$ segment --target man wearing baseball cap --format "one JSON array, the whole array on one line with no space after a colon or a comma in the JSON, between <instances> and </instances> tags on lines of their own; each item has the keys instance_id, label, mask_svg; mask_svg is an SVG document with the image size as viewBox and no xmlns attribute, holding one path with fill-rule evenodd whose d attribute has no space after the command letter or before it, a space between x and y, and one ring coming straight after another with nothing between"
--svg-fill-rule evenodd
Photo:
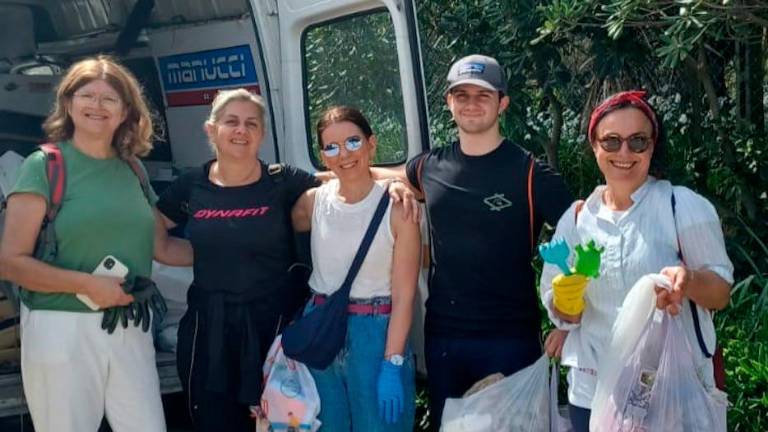
<instances>
[{"instance_id":1,"label":"man wearing baseball cap","mask_svg":"<svg viewBox=\"0 0 768 432\"><path fill-rule=\"evenodd\" d=\"M522 148L501 136L498 119L508 106L507 83L504 71L495 59L481 55L470 55L459 60L451 66L447 79L446 100L458 130L458 141L451 145L432 149L410 160L406 167L407 181L418 197L425 199L430 230L432 256L429 275L429 295L426 305L425 344L430 400L431 425L438 430L444 403L447 397L461 397L476 381L497 372L509 375L531 364L541 355L539 303L532 266L533 248L544 221L553 226L573 200L560 177Z\"/></svg>"}]
</instances>

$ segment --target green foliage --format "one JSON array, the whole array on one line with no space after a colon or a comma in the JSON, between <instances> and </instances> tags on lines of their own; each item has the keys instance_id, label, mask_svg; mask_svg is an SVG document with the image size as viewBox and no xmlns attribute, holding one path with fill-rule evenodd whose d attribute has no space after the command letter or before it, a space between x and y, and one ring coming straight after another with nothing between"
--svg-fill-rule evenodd
<instances>
[{"instance_id":1,"label":"green foliage","mask_svg":"<svg viewBox=\"0 0 768 432\"><path fill-rule=\"evenodd\" d=\"M733 289L731 307L725 312L716 316L716 326L726 362L726 380L730 403L729 416L730 429L736 431L761 431L768 430L768 278L766 273L755 273L740 281ZM768 250L760 239L756 239L764 250L763 255L750 259L754 263L768 260Z\"/></svg>"},{"instance_id":2,"label":"green foliage","mask_svg":"<svg viewBox=\"0 0 768 432\"><path fill-rule=\"evenodd\" d=\"M419 15L426 69L432 135L437 146L454 139L455 133L443 99L445 74L453 60L473 52L494 55L507 70L513 104L501 119L504 134L539 155L550 154L552 144L559 169L576 196L584 197L603 181L585 138L586 121L594 104L611 93L630 88L647 89L667 131L667 176L673 184L686 185L709 199L720 214L729 255L736 270L731 306L715 315L718 338L725 351L729 398L729 431L768 431L768 246L768 141L765 121L745 116L742 106L746 88L757 88L765 96L765 69L747 77L744 68L745 44L759 44L768 25L768 3L759 1L645 0L582 0L512 1L472 0L461 2L419 1Z\"/></svg>"},{"instance_id":3,"label":"green foliage","mask_svg":"<svg viewBox=\"0 0 768 432\"><path fill-rule=\"evenodd\" d=\"M416 391L416 412L414 428L417 431L426 431L430 429L429 414L429 400L426 380L417 380Z\"/></svg>"}]
</instances>

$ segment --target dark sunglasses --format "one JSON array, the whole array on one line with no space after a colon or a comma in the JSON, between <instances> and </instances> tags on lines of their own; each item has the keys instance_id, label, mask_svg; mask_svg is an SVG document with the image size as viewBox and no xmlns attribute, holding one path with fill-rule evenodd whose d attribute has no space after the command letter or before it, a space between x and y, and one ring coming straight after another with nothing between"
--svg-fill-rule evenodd
<instances>
[{"instance_id":1,"label":"dark sunglasses","mask_svg":"<svg viewBox=\"0 0 768 432\"><path fill-rule=\"evenodd\" d=\"M621 148L624 142L626 142L630 151L634 153L642 153L646 151L653 142L653 139L644 135L635 135L625 138L618 136L609 136L597 140L600 147L607 152L618 152Z\"/></svg>"},{"instance_id":2,"label":"dark sunglasses","mask_svg":"<svg viewBox=\"0 0 768 432\"><path fill-rule=\"evenodd\" d=\"M359 150L362 146L362 138L355 136L347 138L344 142L344 145L347 151L352 152ZM339 155L341 147L338 143L333 142L325 145L321 150L326 157L335 157Z\"/></svg>"}]
</instances>

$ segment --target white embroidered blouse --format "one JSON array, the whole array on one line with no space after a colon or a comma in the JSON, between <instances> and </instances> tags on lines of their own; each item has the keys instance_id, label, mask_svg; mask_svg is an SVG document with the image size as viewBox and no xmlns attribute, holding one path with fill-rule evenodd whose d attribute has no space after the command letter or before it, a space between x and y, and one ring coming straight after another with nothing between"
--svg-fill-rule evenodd
<instances>
[{"instance_id":1,"label":"white embroidered blouse","mask_svg":"<svg viewBox=\"0 0 768 432\"><path fill-rule=\"evenodd\" d=\"M603 204L602 197L605 186L598 186L586 200L577 218L575 212L575 202L561 217L554 235L555 239L564 238L572 249L577 244L593 240L605 249L602 256L599 278L590 281L585 294L585 307L580 324L569 324L559 319L554 313L551 282L562 271L556 266L545 263L540 282L541 298L551 320L558 328L570 331L563 348L561 364L578 369L597 370L601 351L608 342L611 329L626 295L638 279L645 274L660 272L664 267L682 265L678 257L678 236L687 267L698 270L705 269L713 271L729 283L733 284L733 266L726 253L721 225L717 213L709 201L689 189L650 177L631 197L633 204L626 212L614 213ZM696 337L689 303L686 299L683 303L682 316L688 339L698 361L696 367L700 375L707 383L712 384L712 363L701 353ZM573 405L588 407L593 396L595 380L592 374L570 373L569 399ZM711 313L697 306L704 341L711 354L715 346L715 333ZM674 218L671 201L673 190L676 202Z\"/></svg>"}]
</instances>

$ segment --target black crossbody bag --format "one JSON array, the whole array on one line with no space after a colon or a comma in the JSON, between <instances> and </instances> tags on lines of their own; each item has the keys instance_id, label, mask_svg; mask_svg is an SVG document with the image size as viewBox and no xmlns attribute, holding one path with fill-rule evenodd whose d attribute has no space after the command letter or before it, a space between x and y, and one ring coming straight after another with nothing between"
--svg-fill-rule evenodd
<instances>
[{"instance_id":1,"label":"black crossbody bag","mask_svg":"<svg viewBox=\"0 0 768 432\"><path fill-rule=\"evenodd\" d=\"M726 377L722 346L716 345L714 353L709 350L704 340L700 324L700 320L696 303L692 299L688 299L694 325L695 333L699 347L705 357L713 360L713 368L715 384L718 389L725 391L726 385L725 383ZM672 212L675 224L675 228L678 251L678 257L685 266L686 264L679 236L677 232L676 209L676 201L674 193L671 194L671 202Z\"/></svg>"},{"instance_id":2,"label":"black crossbody bag","mask_svg":"<svg viewBox=\"0 0 768 432\"><path fill-rule=\"evenodd\" d=\"M389 193L385 190L356 254L346 277L340 288L328 297L326 302L317 306L307 314L299 318L284 329L282 336L282 344L284 352L288 357L316 369L325 369L330 365L345 343L347 331L349 297L353 281L358 273L385 213L390 200Z\"/></svg>"}]
</instances>

